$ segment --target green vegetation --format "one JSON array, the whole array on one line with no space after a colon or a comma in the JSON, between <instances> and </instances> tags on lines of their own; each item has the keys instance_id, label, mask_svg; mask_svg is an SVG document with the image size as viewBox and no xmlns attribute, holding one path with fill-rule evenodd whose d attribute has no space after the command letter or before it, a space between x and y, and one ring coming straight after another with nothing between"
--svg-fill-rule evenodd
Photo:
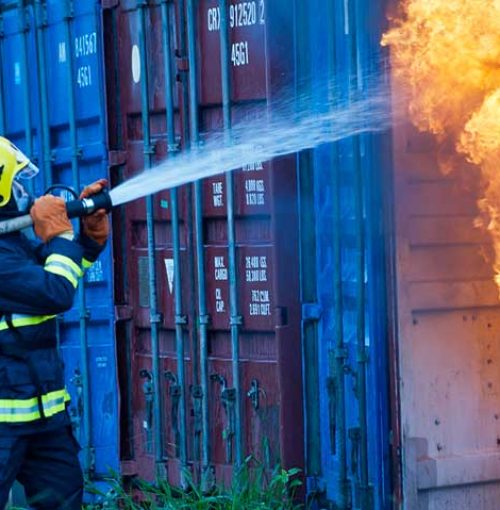
<instances>
[{"instance_id":1,"label":"green vegetation","mask_svg":"<svg viewBox=\"0 0 500 510\"><path fill-rule=\"evenodd\" d=\"M287 470L277 467L270 474L262 467L250 468L248 462L235 474L232 487L216 487L208 494L202 492L197 484L186 474L187 486L185 490L181 490L163 481L154 484L134 479L132 483L132 490L125 490L118 477L111 477L109 481L109 489L105 494L96 490L91 490L97 497L100 503L84 507L88 510L114 509L127 510L283 510L302 510L303 506L295 502L296 492L302 483L298 476L301 470L296 469Z\"/></svg>"}]
</instances>

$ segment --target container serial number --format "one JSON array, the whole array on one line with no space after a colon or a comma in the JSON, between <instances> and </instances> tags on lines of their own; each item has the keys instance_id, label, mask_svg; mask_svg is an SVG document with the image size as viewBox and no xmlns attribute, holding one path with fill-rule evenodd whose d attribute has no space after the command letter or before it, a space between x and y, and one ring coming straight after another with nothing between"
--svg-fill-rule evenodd
<instances>
[{"instance_id":1,"label":"container serial number","mask_svg":"<svg viewBox=\"0 0 500 510\"><path fill-rule=\"evenodd\" d=\"M247 41L232 43L231 58L232 64L237 67L242 66L248 65L250 63L249 56L249 47Z\"/></svg>"},{"instance_id":2,"label":"container serial number","mask_svg":"<svg viewBox=\"0 0 500 510\"><path fill-rule=\"evenodd\" d=\"M84 88L89 87L92 85L92 75L91 66L89 65L85 65L80 67L79 67L77 71L77 83L80 88Z\"/></svg>"},{"instance_id":3,"label":"container serial number","mask_svg":"<svg viewBox=\"0 0 500 510\"><path fill-rule=\"evenodd\" d=\"M75 37L74 45L75 49L75 54L76 58L78 58L98 53L97 52L97 35L95 31L91 33L87 33L77 37Z\"/></svg>"},{"instance_id":4,"label":"container serial number","mask_svg":"<svg viewBox=\"0 0 500 510\"><path fill-rule=\"evenodd\" d=\"M236 28L253 26L258 24L263 25L265 24L265 4L264 0L255 0L257 1L238 2L229 6L229 25L231 29ZM209 32L219 31L221 18L220 15L220 7L208 8L207 15L208 28Z\"/></svg>"}]
</instances>

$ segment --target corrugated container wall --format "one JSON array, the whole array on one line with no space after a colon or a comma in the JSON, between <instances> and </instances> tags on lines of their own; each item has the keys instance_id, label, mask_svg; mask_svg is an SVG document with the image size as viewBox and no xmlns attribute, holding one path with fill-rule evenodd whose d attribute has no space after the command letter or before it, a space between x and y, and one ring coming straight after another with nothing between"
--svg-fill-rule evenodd
<instances>
[{"instance_id":1,"label":"corrugated container wall","mask_svg":"<svg viewBox=\"0 0 500 510\"><path fill-rule=\"evenodd\" d=\"M17 145L40 166L41 172L36 183L36 190L40 195L49 185L62 184L79 191L84 185L107 175L107 161L102 57L100 4L96 2L50 1L44 2L0 2L0 24L1 91L0 131ZM109 474L109 469L117 469L118 452L116 372L114 337L114 318L111 247L109 245L98 261L86 274L73 308L59 317L58 341L65 362L67 385L72 398L70 412L76 433L83 447L82 461L91 480Z\"/></svg>"},{"instance_id":2,"label":"corrugated container wall","mask_svg":"<svg viewBox=\"0 0 500 510\"><path fill-rule=\"evenodd\" d=\"M474 508L497 509L500 501L500 466L499 462L500 428L500 381L499 377L500 339L498 332L500 324L498 289L495 285L490 261L492 251L491 240L484 232L474 226L474 219L478 214L477 203L480 178L470 165L455 166L453 172L446 176L439 169L438 147L432 136L420 133L408 123L394 131L394 142L398 302L400 385L405 509L433 509L451 508L459 510ZM400 96L396 87L395 99Z\"/></svg>"},{"instance_id":3,"label":"corrugated container wall","mask_svg":"<svg viewBox=\"0 0 500 510\"><path fill-rule=\"evenodd\" d=\"M125 207L115 217L116 289L120 319L118 328L122 413L122 472L151 478L155 471L178 483L180 468L192 463L206 486L229 478L234 462L241 463L250 452L270 467L279 462L288 467L303 465L303 445L296 169L294 156L270 162L259 161L230 175L221 175L172 192L163 192ZM189 147L195 148L214 132L226 130L229 141L232 122L273 112L273 103L285 84L294 84L293 10L286 2L220 2L213 0L147 3L125 0L104 5L110 141L115 168L113 174L117 183Z\"/></svg>"}]
</instances>

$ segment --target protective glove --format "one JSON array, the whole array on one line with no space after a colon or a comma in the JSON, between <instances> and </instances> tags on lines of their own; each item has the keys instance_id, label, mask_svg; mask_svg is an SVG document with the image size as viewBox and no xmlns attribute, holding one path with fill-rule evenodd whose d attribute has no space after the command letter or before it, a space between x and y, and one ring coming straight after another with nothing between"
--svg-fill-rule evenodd
<instances>
[{"instance_id":1,"label":"protective glove","mask_svg":"<svg viewBox=\"0 0 500 510\"><path fill-rule=\"evenodd\" d=\"M72 238L73 232L73 227L67 215L65 202L62 198L51 195L44 195L35 201L30 213L33 220L35 233L45 243L49 241L53 238L60 235L67 235Z\"/></svg>"},{"instance_id":2,"label":"protective glove","mask_svg":"<svg viewBox=\"0 0 500 510\"><path fill-rule=\"evenodd\" d=\"M108 217L106 212L103 208L88 216L82 218L81 222L83 234L92 239L100 245L104 245L109 235L109 230L110 230ZM80 195L80 199L87 198L100 192L107 186L107 179L101 179L85 187Z\"/></svg>"}]
</instances>

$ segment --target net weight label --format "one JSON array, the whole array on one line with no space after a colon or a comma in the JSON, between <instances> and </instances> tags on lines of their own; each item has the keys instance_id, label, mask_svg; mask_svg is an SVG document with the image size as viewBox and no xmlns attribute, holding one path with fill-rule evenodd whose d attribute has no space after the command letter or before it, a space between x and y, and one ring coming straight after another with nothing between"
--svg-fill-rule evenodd
<instances>
[{"instance_id":1,"label":"net weight label","mask_svg":"<svg viewBox=\"0 0 500 510\"><path fill-rule=\"evenodd\" d=\"M239 291L239 300L241 304L241 313L243 317L243 324L249 329L264 331L270 331L274 329L273 317L272 311L275 305L274 300L272 266L272 247L267 247L247 246L241 248L239 252L239 272L241 284Z\"/></svg>"}]
</instances>

